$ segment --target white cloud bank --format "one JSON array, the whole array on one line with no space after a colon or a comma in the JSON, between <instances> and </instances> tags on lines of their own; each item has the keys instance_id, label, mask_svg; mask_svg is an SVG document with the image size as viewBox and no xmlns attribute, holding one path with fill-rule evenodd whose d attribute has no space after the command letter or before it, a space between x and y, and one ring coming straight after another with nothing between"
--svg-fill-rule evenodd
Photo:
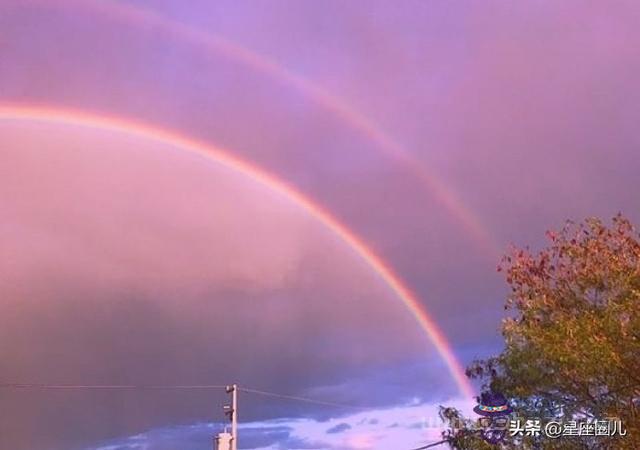
<instances>
[{"instance_id":1,"label":"white cloud bank","mask_svg":"<svg viewBox=\"0 0 640 450\"><path fill-rule=\"evenodd\" d=\"M328 450L409 450L439 440L442 432L442 425L438 415L439 404L431 403L399 406L391 408L367 410L346 416L338 417L323 421L306 418L279 419L241 424L239 432L240 449L269 450L301 450L305 449ZM166 450L179 448L185 450L211 449L214 435L223 430L221 424L200 423L191 425L161 428L119 440L105 443L86 450ZM459 408L466 414L470 414L474 403L465 399L452 399L441 404Z\"/></svg>"}]
</instances>

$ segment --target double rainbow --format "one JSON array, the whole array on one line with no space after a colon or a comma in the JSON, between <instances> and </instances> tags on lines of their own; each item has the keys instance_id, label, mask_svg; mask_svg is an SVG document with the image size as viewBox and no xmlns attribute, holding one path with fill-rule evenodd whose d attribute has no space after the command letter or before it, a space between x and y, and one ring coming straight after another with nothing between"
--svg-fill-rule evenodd
<instances>
[{"instance_id":1,"label":"double rainbow","mask_svg":"<svg viewBox=\"0 0 640 450\"><path fill-rule=\"evenodd\" d=\"M320 205L316 203L282 180L223 149L190 139L179 134L127 119L93 114L81 111L30 106L0 106L0 120L9 121L26 121L79 126L119 133L123 133L152 141L168 144L176 148L199 155L209 160L235 170L267 188L289 199L320 222L353 250L388 286L410 311L419 325L426 333L444 361L460 392L467 397L474 397L474 391L450 345L442 332L415 295L385 261L370 248L363 240Z\"/></svg>"}]
</instances>

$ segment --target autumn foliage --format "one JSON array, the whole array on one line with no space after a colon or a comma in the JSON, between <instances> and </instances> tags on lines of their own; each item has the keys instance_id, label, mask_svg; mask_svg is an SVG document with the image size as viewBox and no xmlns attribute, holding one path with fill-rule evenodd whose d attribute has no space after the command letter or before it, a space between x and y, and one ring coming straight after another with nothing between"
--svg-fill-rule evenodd
<instances>
[{"instance_id":1,"label":"autumn foliage","mask_svg":"<svg viewBox=\"0 0 640 450\"><path fill-rule=\"evenodd\" d=\"M627 429L627 436L615 438L586 436L555 439L537 438L505 441L504 448L579 449L640 449L640 241L637 233L627 219L618 214L609 226L597 219L590 219L580 224L568 223L560 232L548 232L549 246L535 255L527 249L514 249L503 261L498 270L503 271L511 290L506 303L507 316L502 325L505 347L501 354L493 358L475 362L467 371L468 375L484 381L484 389L500 392L513 400L513 405L519 416L567 419L576 418L619 418ZM486 448L480 441L462 430L449 430L447 434L454 448ZM445 410L451 416L455 411Z\"/></svg>"}]
</instances>

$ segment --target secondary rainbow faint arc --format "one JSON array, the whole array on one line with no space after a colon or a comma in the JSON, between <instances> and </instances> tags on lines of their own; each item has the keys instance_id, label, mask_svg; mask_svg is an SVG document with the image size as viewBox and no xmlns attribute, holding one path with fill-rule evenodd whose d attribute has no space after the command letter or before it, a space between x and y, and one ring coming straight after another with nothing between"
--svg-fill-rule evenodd
<instances>
[{"instance_id":1,"label":"secondary rainbow faint arc","mask_svg":"<svg viewBox=\"0 0 640 450\"><path fill-rule=\"evenodd\" d=\"M415 295L383 260L357 235L325 209L279 178L233 155L229 151L203 143L164 129L157 128L126 118L93 114L85 111L34 106L0 105L0 120L23 120L81 126L123 133L170 145L199 155L237 171L289 199L319 221L342 240L374 270L389 287L403 302L430 339L447 366L461 394L469 398L476 394L445 336Z\"/></svg>"},{"instance_id":2,"label":"secondary rainbow faint arc","mask_svg":"<svg viewBox=\"0 0 640 450\"><path fill-rule=\"evenodd\" d=\"M344 100L309 79L292 72L273 60L218 35L200 30L178 22L173 21L149 9L120 2L97 0L92 1L66 0L82 7L91 7L108 15L140 25L149 25L163 29L174 36L205 48L229 59L243 64L257 72L262 73L291 86L300 91L371 140L381 149L399 161L427 186L434 195L455 218L460 221L478 245L492 257L499 255L500 247L478 218L435 174L430 171L397 142L377 127L365 116ZM43 0L31 0L38 3Z\"/></svg>"}]
</instances>

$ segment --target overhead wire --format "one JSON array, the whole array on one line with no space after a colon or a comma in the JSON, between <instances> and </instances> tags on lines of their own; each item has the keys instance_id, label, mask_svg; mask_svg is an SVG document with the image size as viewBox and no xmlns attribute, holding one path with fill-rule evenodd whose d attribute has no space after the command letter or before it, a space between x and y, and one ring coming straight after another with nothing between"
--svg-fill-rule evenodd
<instances>
[{"instance_id":1,"label":"overhead wire","mask_svg":"<svg viewBox=\"0 0 640 450\"><path fill-rule=\"evenodd\" d=\"M211 390L226 389L228 385L215 385L211 384L193 385L160 385L138 384L62 384L37 383L0 383L0 389L30 390ZM284 394L244 387L238 387L238 391L269 397L335 407L353 409L362 409L365 407L344 404L336 402L318 400L306 397Z\"/></svg>"},{"instance_id":2,"label":"overhead wire","mask_svg":"<svg viewBox=\"0 0 640 450\"><path fill-rule=\"evenodd\" d=\"M275 398L316 404L321 405L328 406L351 409L364 409L364 407L360 406L349 405L340 403L325 401L317 400L309 398L275 393L256 389L239 387L239 391L259 395Z\"/></svg>"},{"instance_id":3,"label":"overhead wire","mask_svg":"<svg viewBox=\"0 0 640 450\"><path fill-rule=\"evenodd\" d=\"M210 390L227 389L229 385L215 385L211 384L191 385L159 385L137 384L61 384L39 383L0 383L0 389L29 390ZM277 393L258 389L243 387L238 387L238 391L267 397L313 404L350 409L365 409L365 407L344 404L335 402L318 400L306 397ZM449 442L446 440L442 440L411 450L424 450Z\"/></svg>"}]
</instances>

